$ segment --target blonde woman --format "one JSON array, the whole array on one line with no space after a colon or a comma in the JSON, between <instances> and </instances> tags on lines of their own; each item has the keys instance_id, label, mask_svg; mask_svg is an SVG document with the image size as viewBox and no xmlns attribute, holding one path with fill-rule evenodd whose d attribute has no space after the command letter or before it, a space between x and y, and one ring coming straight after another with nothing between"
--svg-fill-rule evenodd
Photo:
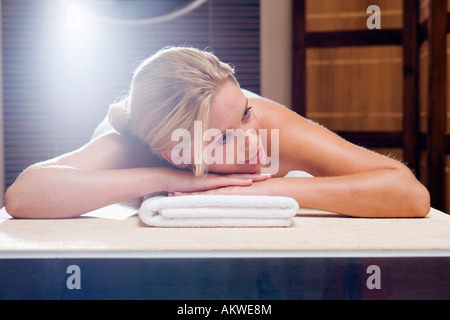
<instances>
[{"instance_id":1,"label":"blonde woman","mask_svg":"<svg viewBox=\"0 0 450 320\"><path fill-rule=\"evenodd\" d=\"M297 200L300 206L325 210L356 217L424 217L429 213L430 205L429 193L416 179L409 169L401 163L349 143L321 126L302 117L275 102L259 97L240 88L232 68L211 53L187 47L172 47L163 49L143 62L134 73L127 97L109 108L109 122L114 129L101 134L81 148L72 152L27 168L6 192L5 203L7 212L15 218L64 218L77 216L107 205L141 198L151 193L165 192L172 196L191 193L289 196ZM294 170L309 172L314 177L285 177L287 173ZM270 158L278 163L269 175L263 174ZM239 130L247 133L245 139L233 144ZM260 134L263 130L267 132L265 144ZM216 161L204 159L209 153ZM205 132L215 133L205 140ZM173 136L180 130L184 135Z\"/></svg>"}]
</instances>

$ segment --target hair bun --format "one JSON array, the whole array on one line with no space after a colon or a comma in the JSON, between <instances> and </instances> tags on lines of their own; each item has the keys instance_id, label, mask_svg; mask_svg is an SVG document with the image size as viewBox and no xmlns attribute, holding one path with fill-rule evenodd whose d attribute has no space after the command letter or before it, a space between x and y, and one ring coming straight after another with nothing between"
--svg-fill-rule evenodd
<instances>
[{"instance_id":1,"label":"hair bun","mask_svg":"<svg viewBox=\"0 0 450 320\"><path fill-rule=\"evenodd\" d=\"M128 98L121 101L110 105L108 115L110 123L112 126L118 133L127 135L130 134L130 111L128 108Z\"/></svg>"}]
</instances>

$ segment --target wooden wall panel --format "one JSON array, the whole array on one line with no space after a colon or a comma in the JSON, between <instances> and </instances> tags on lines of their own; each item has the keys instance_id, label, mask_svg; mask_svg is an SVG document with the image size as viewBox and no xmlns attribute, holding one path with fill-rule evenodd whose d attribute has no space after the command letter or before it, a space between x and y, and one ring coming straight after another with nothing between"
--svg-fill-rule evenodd
<instances>
[{"instance_id":1,"label":"wooden wall panel","mask_svg":"<svg viewBox=\"0 0 450 320\"><path fill-rule=\"evenodd\" d=\"M429 0L420 0L420 16L419 21L422 22L423 22L428 18L429 14Z\"/></svg>"},{"instance_id":2,"label":"wooden wall panel","mask_svg":"<svg viewBox=\"0 0 450 320\"><path fill-rule=\"evenodd\" d=\"M381 8L383 33L389 29L400 30L403 26L403 8L409 12L415 10L403 1L323 0L306 0L306 32L313 32L304 36L309 47L306 52L306 71L298 73L306 85L305 100L297 99L298 111L305 110L306 116L336 131L401 131L404 123L407 130L403 137L414 135L411 125L415 125L409 114L403 114L403 103L410 107L414 102L406 96L403 100L403 74L415 66L408 59L405 66L402 60L408 58L398 40L387 43L372 39L369 47L360 47L369 44L358 38L359 47L352 47L350 41L358 41L349 35L367 36L354 31L366 30L367 6L377 5ZM450 203L450 191L442 192L449 183L449 157L444 157L442 146L446 145L447 155L450 148L450 139L443 134L450 134L450 127L442 124L446 122L450 124L450 99L446 99L450 93L450 33L446 36L446 65L441 44L445 46L445 42L442 38L443 26L450 32L450 20L445 26L445 13L450 18L450 1L440 0L419 0L419 21L421 25L418 29L418 69L420 74L418 86L418 106L419 110L418 129L423 134L416 139L402 140L409 145L428 145L428 152L422 153L419 165L412 166L420 169L422 181L432 191L435 206L444 209L443 202ZM341 36L338 31L353 31L346 33L349 41L332 41ZM414 34L408 38L408 32L402 34L408 42L414 40ZM406 77L405 88L411 87L411 79ZM376 149L381 153L392 154L391 150ZM301 49L298 36L293 43ZM404 21L410 26L413 22L412 18ZM446 82L442 72L447 75L447 86L442 85ZM401 152L393 152L397 159ZM411 121L402 120L406 115ZM381 46L373 46L374 40ZM391 32L391 36L395 38L395 32ZM409 50L415 46L407 46ZM445 176L446 183L441 179Z\"/></svg>"},{"instance_id":3,"label":"wooden wall panel","mask_svg":"<svg viewBox=\"0 0 450 320\"><path fill-rule=\"evenodd\" d=\"M402 0L312 0L307 0L307 24L306 22L307 31L332 31L355 30L365 30L368 16L366 12L367 8L371 5L378 5L382 10L382 28L387 29L402 28Z\"/></svg>"},{"instance_id":4,"label":"wooden wall panel","mask_svg":"<svg viewBox=\"0 0 450 320\"><path fill-rule=\"evenodd\" d=\"M447 79L447 124L446 133L449 134L450 134L450 100L448 97L450 97L450 34L447 34Z\"/></svg>"},{"instance_id":5,"label":"wooden wall panel","mask_svg":"<svg viewBox=\"0 0 450 320\"><path fill-rule=\"evenodd\" d=\"M447 156L446 159L446 164L445 173L446 177L445 182L447 187L446 190L446 198L445 202L447 211L446 212L450 214L449 212L450 206L450 156Z\"/></svg>"},{"instance_id":6,"label":"wooden wall panel","mask_svg":"<svg viewBox=\"0 0 450 320\"><path fill-rule=\"evenodd\" d=\"M429 101L428 92L428 88L429 68L429 43L427 39L420 47L419 52L419 95L420 117L420 124L419 124L421 132L427 132L427 125L428 99Z\"/></svg>"},{"instance_id":7,"label":"wooden wall panel","mask_svg":"<svg viewBox=\"0 0 450 320\"><path fill-rule=\"evenodd\" d=\"M446 184L447 188L446 197L446 207L448 211L450 208L450 156L446 156ZM447 37L447 82L448 86L447 93L447 97L448 97L450 97L450 34L448 34ZM450 99L448 98L447 99L447 134L450 134ZM447 0L447 10L450 14L450 0ZM450 21L447 21L447 25L449 25Z\"/></svg>"},{"instance_id":8,"label":"wooden wall panel","mask_svg":"<svg viewBox=\"0 0 450 320\"><path fill-rule=\"evenodd\" d=\"M402 49L398 46L384 46L382 47L350 47L323 49L309 49L307 53L307 116L333 130L398 131L402 130Z\"/></svg>"},{"instance_id":9,"label":"wooden wall panel","mask_svg":"<svg viewBox=\"0 0 450 320\"><path fill-rule=\"evenodd\" d=\"M437 137L435 135L432 148L434 148L433 155L423 152L421 158L421 169L422 167L421 181L427 186L431 185L433 186L439 183L438 189L445 189L440 202L444 204L442 210L450 208L450 166L450 157L442 154L442 147L436 148L436 146L442 146L442 140L445 136ZM437 122L435 117L431 127L428 111L433 110L437 111L438 103L434 103L430 107L430 90L429 86L430 72L430 42L427 40L421 46L420 53L420 131L429 133L435 130ZM446 44L441 42L446 48L446 54L447 68L446 72L447 86L445 89L447 98L446 111L439 113L446 118L446 127L438 130L450 134L450 102L448 98L450 93L450 34L446 35ZM426 22L427 29L430 27L428 20L430 16L430 10L431 0L420 0L420 23ZM435 163L433 167L441 166L435 164L439 162L436 155L441 154L442 161L445 165L445 169L437 173L438 167L433 173L431 161ZM450 12L450 1L447 1L447 12ZM447 21L447 33L448 31L449 21ZM435 88L437 84L435 80L433 87ZM435 46L435 51L441 49ZM438 0L432 1L439 1L439 5L443 4ZM441 101L440 98L434 102ZM428 145L431 141L429 137ZM433 66L439 68L439 65ZM440 114L437 119L441 118ZM442 182L440 178L443 178Z\"/></svg>"},{"instance_id":10,"label":"wooden wall panel","mask_svg":"<svg viewBox=\"0 0 450 320\"><path fill-rule=\"evenodd\" d=\"M308 49L307 54L306 84L307 88L307 116L333 130L356 131L360 130L373 131L400 131L402 127L402 51L400 46L371 46L369 47L348 47ZM402 0L377 1L343 0L334 1L320 0L306 0L306 28L308 32L324 31L365 30L368 16L366 10L371 5L378 5L382 10L382 28L402 28Z\"/></svg>"}]
</instances>

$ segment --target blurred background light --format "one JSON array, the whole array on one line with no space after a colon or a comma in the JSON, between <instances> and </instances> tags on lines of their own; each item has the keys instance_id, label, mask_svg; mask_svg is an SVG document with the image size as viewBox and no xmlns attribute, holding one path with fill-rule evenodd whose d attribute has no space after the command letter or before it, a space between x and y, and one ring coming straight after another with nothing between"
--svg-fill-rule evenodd
<instances>
[{"instance_id":1,"label":"blurred background light","mask_svg":"<svg viewBox=\"0 0 450 320\"><path fill-rule=\"evenodd\" d=\"M104 22L114 23L126 25L141 25L159 23L178 18L189 13L206 3L209 0L161 0L157 1L139 0L115 0L99 2L91 0L88 9L90 15Z\"/></svg>"},{"instance_id":2,"label":"blurred background light","mask_svg":"<svg viewBox=\"0 0 450 320\"><path fill-rule=\"evenodd\" d=\"M73 31L78 31L82 29L82 14L81 9L78 5L74 4L68 4L66 10L66 26L68 30Z\"/></svg>"},{"instance_id":3,"label":"blurred background light","mask_svg":"<svg viewBox=\"0 0 450 320\"><path fill-rule=\"evenodd\" d=\"M32 164L77 149L89 140L95 128L106 116L109 105L127 93L133 72L140 62L165 46L186 45L202 49L210 48L223 60L236 66L236 74L242 86L257 93L260 93L260 73L259 0L209 0L201 2L190 0L2 0L4 89L5 185L9 186L23 169ZM192 10L185 14L173 17L174 12ZM157 21L158 17L172 17L171 20Z\"/></svg>"},{"instance_id":4,"label":"blurred background light","mask_svg":"<svg viewBox=\"0 0 450 320\"><path fill-rule=\"evenodd\" d=\"M65 8L64 12L65 14L64 22L66 34L64 36L65 42L68 47L73 50L86 49L91 35L93 34L93 25L89 17L84 9L78 3L74 2L68 2L64 4Z\"/></svg>"}]
</instances>

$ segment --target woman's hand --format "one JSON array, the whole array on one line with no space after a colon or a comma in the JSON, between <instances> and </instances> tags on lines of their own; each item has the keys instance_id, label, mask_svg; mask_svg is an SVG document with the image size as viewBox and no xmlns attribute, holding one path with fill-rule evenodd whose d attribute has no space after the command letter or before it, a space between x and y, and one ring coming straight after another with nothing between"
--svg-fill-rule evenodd
<instances>
[{"instance_id":1,"label":"woman's hand","mask_svg":"<svg viewBox=\"0 0 450 320\"><path fill-rule=\"evenodd\" d=\"M259 179L253 183L246 185L239 185L227 186L219 187L204 191L178 192L169 193L169 196L176 196L197 194L206 195L277 195L275 191L279 190L278 185L282 178L273 178L269 180L265 179L261 180Z\"/></svg>"},{"instance_id":2,"label":"woman's hand","mask_svg":"<svg viewBox=\"0 0 450 320\"><path fill-rule=\"evenodd\" d=\"M263 174L215 174L211 173L200 178L195 176L192 172L175 169L167 169L171 171L167 174L167 184L166 189L170 196L174 195L204 192L211 190L220 190L220 188L245 187L251 186L254 182L262 182L271 178L271 175Z\"/></svg>"}]
</instances>

